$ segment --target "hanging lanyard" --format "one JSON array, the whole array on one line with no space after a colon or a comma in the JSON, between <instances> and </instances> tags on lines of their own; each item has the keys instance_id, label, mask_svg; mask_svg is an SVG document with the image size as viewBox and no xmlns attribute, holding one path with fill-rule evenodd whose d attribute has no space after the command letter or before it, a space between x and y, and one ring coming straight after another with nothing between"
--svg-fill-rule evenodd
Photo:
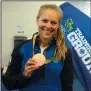
<instances>
[{"instance_id":1,"label":"hanging lanyard","mask_svg":"<svg viewBox=\"0 0 91 91\"><path fill-rule=\"evenodd\" d=\"M56 49L55 48L54 56L51 58L46 60L45 64L47 64L53 62L53 61L55 58L56 53ZM34 49L36 37L39 35L38 33L34 35L33 38L33 47ZM34 55L34 50L33 52L33 57Z\"/></svg>"}]
</instances>

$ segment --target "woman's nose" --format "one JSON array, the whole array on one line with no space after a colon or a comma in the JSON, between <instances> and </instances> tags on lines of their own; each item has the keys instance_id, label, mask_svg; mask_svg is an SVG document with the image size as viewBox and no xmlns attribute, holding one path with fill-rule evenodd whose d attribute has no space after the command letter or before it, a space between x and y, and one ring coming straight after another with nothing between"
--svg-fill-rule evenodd
<instances>
[{"instance_id":1,"label":"woman's nose","mask_svg":"<svg viewBox=\"0 0 91 91\"><path fill-rule=\"evenodd\" d=\"M50 29L51 27L51 22L48 22L46 26L46 27Z\"/></svg>"}]
</instances>

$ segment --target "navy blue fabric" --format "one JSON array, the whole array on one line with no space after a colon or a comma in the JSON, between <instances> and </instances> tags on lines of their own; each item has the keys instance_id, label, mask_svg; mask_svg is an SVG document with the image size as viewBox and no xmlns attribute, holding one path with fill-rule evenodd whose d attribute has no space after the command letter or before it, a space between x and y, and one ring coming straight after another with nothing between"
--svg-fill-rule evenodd
<instances>
[{"instance_id":1,"label":"navy blue fabric","mask_svg":"<svg viewBox=\"0 0 91 91\"><path fill-rule=\"evenodd\" d=\"M91 18L86 15L78 9L69 3L67 2L59 6L62 9L63 13L62 28L62 29L65 34L65 38L67 46L70 48L72 54L73 64L76 75L83 86L85 90L86 91L91 91L91 31L90 26Z\"/></svg>"},{"instance_id":2,"label":"navy blue fabric","mask_svg":"<svg viewBox=\"0 0 91 91\"><path fill-rule=\"evenodd\" d=\"M62 71L63 65L63 61L59 62L61 61L58 61L54 60L54 61L50 63L45 65L40 69L39 70L34 72L31 78L32 79L31 82L27 85L28 86L19 90L21 91L61 91L61 84L60 75ZM36 48L36 51L35 50L32 46L33 46L32 41L30 41L26 43L21 47L20 52L24 57L24 59L22 63L22 71L24 67L24 66L28 59L32 57L33 55L33 51L35 51L37 53L41 52L40 51L40 48L35 46L34 48ZM46 59L52 58L54 54L56 46L57 45L54 45L50 47L45 50L45 55Z\"/></svg>"},{"instance_id":3,"label":"navy blue fabric","mask_svg":"<svg viewBox=\"0 0 91 91\"><path fill-rule=\"evenodd\" d=\"M31 52L35 49L33 49L33 45L32 41L30 41L26 43L21 47L20 52L20 54L23 55L22 68L23 71L24 67L24 66L29 58L32 58L33 54L33 52Z\"/></svg>"}]
</instances>

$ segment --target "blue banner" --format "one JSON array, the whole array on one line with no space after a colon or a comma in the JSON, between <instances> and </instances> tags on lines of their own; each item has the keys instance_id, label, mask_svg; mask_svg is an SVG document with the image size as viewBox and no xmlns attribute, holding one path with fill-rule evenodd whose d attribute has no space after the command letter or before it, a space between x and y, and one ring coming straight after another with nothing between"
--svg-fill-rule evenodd
<instances>
[{"instance_id":1,"label":"blue banner","mask_svg":"<svg viewBox=\"0 0 91 91\"><path fill-rule=\"evenodd\" d=\"M62 8L63 13L62 28L63 31L65 35L65 38L67 46L70 48L72 55L74 70L76 74L77 77L81 83L85 90L86 91L91 91L91 31L90 26L91 18L86 15L78 9L69 3L67 2L61 5L60 6L61 10Z\"/></svg>"}]
</instances>

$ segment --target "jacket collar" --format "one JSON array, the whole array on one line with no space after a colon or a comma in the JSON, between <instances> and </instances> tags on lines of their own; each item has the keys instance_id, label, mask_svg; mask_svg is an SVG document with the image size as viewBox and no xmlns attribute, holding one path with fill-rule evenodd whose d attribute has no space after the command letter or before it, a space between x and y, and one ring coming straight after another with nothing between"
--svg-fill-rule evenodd
<instances>
[{"instance_id":1,"label":"jacket collar","mask_svg":"<svg viewBox=\"0 0 91 91\"><path fill-rule=\"evenodd\" d=\"M40 40L38 32L37 32L35 33L34 33L32 38L33 42L33 47L37 46L38 48L40 46L39 42L40 44ZM52 45L56 45L56 41L54 37L50 42L49 40L49 47L54 46Z\"/></svg>"}]
</instances>

